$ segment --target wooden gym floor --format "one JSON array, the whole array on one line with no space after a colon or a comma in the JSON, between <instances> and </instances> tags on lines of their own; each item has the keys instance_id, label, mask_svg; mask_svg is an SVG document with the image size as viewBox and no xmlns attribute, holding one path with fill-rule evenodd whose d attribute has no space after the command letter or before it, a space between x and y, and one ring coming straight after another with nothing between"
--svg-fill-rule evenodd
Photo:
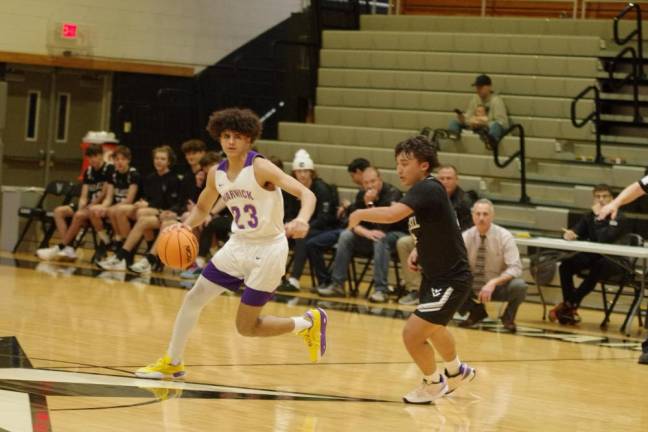
<instances>
[{"instance_id":1,"label":"wooden gym floor","mask_svg":"<svg viewBox=\"0 0 648 432\"><path fill-rule=\"evenodd\" d=\"M476 381L432 406L412 406L401 403L401 396L419 383L420 375L404 349L400 337L405 318L413 308L395 305L375 306L358 299L337 299L319 303L328 309L330 322L328 353L320 364L309 364L303 341L292 335L266 339L248 339L237 335L232 321L240 299L225 294L204 309L199 325L191 337L186 355L188 374L185 382L165 382L134 379L130 372L163 354L184 292L172 276L145 278L98 272L85 265L72 266L39 264L29 255L0 254L0 431L266 431L588 431L639 431L648 428L648 367L636 364L642 332L635 328L632 338L623 338L617 329L623 316L615 316L607 334L598 330L602 312L583 311L584 324L577 328L565 328L541 321L539 305L524 303L518 316L519 332L515 335L500 332L495 321L476 329L462 329L452 326L461 358L479 369ZM267 305L267 313L294 317L318 300L306 293L293 296L281 296ZM489 305L489 311L496 315L498 305Z\"/></svg>"}]
</instances>

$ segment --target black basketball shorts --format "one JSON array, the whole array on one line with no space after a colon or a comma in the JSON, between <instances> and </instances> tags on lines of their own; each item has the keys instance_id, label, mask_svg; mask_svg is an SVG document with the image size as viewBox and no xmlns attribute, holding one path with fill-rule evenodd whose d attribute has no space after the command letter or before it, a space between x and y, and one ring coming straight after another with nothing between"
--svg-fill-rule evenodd
<instances>
[{"instance_id":1,"label":"black basketball shorts","mask_svg":"<svg viewBox=\"0 0 648 432\"><path fill-rule=\"evenodd\" d=\"M433 283L425 278L424 275L419 292L419 296L420 302L414 314L431 323L446 326L449 322L455 313L463 304L467 299L472 288L472 281L470 278L450 281Z\"/></svg>"}]
</instances>

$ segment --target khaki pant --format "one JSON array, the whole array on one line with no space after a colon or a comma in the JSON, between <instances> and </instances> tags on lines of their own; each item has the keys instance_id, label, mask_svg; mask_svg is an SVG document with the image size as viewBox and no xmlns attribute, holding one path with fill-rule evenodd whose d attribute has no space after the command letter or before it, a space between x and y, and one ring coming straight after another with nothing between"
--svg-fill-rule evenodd
<instances>
[{"instance_id":1,"label":"khaki pant","mask_svg":"<svg viewBox=\"0 0 648 432\"><path fill-rule=\"evenodd\" d=\"M410 254L415 248L414 236L409 235L399 238L396 245L402 272L402 275L405 285L406 290L410 292L419 290L421 283L421 273L412 271L408 268L407 261Z\"/></svg>"}]
</instances>

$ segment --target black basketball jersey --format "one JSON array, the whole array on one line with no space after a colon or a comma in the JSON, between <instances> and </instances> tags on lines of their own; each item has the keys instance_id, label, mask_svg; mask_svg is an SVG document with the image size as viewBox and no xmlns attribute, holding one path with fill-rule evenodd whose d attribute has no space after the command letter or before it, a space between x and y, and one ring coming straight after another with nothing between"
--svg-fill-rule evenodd
<instances>
[{"instance_id":1,"label":"black basketball jersey","mask_svg":"<svg viewBox=\"0 0 648 432\"><path fill-rule=\"evenodd\" d=\"M84 173L82 183L88 186L88 203L92 202L95 196L101 192L104 184L111 180L115 165L104 163L100 168L96 170L89 166Z\"/></svg>"},{"instance_id":2,"label":"black basketball jersey","mask_svg":"<svg viewBox=\"0 0 648 432\"><path fill-rule=\"evenodd\" d=\"M418 263L427 279L434 283L445 283L453 280L470 278L470 270L465 246L456 214L444 187L436 178L430 176L415 184L400 201L415 211L409 220L409 230L416 240L416 245L418 253Z\"/></svg>"},{"instance_id":3,"label":"black basketball jersey","mask_svg":"<svg viewBox=\"0 0 648 432\"><path fill-rule=\"evenodd\" d=\"M136 168L130 167L127 172L123 173L116 170L113 173L111 179L111 183L114 187L114 203L120 203L126 199L130 186L134 184L139 186L140 182L140 175Z\"/></svg>"}]
</instances>

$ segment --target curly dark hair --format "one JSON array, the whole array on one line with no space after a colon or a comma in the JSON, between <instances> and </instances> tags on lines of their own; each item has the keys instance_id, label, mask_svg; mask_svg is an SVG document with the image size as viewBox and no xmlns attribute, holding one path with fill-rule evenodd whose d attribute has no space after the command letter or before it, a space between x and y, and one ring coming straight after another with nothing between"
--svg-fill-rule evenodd
<instances>
[{"instance_id":1,"label":"curly dark hair","mask_svg":"<svg viewBox=\"0 0 648 432\"><path fill-rule=\"evenodd\" d=\"M413 157L419 162L428 162L429 164L428 172L430 172L434 169L439 166L439 162L436 148L426 136L419 135L414 137L409 138L399 143L395 148L395 155L396 159L402 152Z\"/></svg>"},{"instance_id":2,"label":"curly dark hair","mask_svg":"<svg viewBox=\"0 0 648 432\"><path fill-rule=\"evenodd\" d=\"M261 136L262 129L262 125L259 118L256 113L249 109L233 108L229 108L218 111L215 111L210 117L206 128L212 138L218 140L223 131L228 130L240 133L249 137L252 143Z\"/></svg>"}]
</instances>

